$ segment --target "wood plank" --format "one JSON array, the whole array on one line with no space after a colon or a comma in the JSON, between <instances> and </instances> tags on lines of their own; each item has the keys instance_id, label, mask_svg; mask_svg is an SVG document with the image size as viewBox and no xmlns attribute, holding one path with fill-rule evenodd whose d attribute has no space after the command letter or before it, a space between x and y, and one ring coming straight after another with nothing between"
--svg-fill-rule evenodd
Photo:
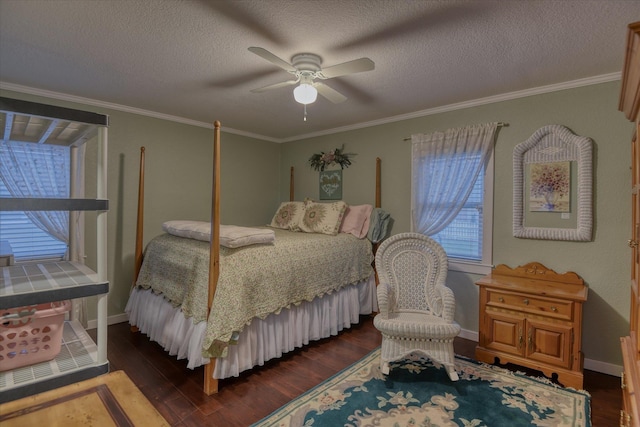
<instances>
[{"instance_id":1,"label":"wood plank","mask_svg":"<svg viewBox=\"0 0 640 427\"><path fill-rule=\"evenodd\" d=\"M154 397L149 400L173 426L185 427L190 426L217 425L245 427L263 418L301 394L363 357L380 344L380 334L373 326L372 317L363 315L360 323L334 337L311 343L303 349L296 350L279 359L241 374L238 378L221 380L219 394L208 396L202 392L203 369L187 370L185 361L179 361L168 355L156 344L140 333L131 334L128 324L124 323L109 326L109 337L108 352L112 369L123 369L132 376L138 371L135 381L143 394ZM585 370L584 385L592 397L592 422L594 427L617 425L621 405L620 378ZM477 342L456 337L454 344L456 354L473 358ZM185 400L173 400L176 396L168 393L166 402L154 389L169 387L179 391ZM322 375L318 373L317 367L321 360ZM512 368L523 371L521 367Z\"/></svg>"},{"instance_id":2,"label":"wood plank","mask_svg":"<svg viewBox=\"0 0 640 427\"><path fill-rule=\"evenodd\" d=\"M111 373L42 393L20 399L0 405L0 422L5 427L33 425L61 425L70 426L95 425L134 426L138 425L169 426L167 422L134 384L124 371L116 371Z\"/></svg>"}]
</instances>

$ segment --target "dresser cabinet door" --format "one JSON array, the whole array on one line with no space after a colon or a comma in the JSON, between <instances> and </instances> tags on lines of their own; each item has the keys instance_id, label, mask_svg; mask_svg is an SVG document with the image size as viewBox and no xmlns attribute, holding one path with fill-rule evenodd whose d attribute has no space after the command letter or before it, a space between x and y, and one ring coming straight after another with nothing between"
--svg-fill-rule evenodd
<instances>
[{"instance_id":1,"label":"dresser cabinet door","mask_svg":"<svg viewBox=\"0 0 640 427\"><path fill-rule=\"evenodd\" d=\"M520 356L524 355L525 347L525 324L523 315L500 312L487 311L485 317L486 324L485 327L484 342L480 344L487 349Z\"/></svg>"},{"instance_id":2,"label":"dresser cabinet door","mask_svg":"<svg viewBox=\"0 0 640 427\"><path fill-rule=\"evenodd\" d=\"M526 357L529 359L560 367L571 369L572 356L571 346L573 335L573 328L567 325L552 323L539 320L527 319L526 324L527 343L526 350Z\"/></svg>"}]
</instances>

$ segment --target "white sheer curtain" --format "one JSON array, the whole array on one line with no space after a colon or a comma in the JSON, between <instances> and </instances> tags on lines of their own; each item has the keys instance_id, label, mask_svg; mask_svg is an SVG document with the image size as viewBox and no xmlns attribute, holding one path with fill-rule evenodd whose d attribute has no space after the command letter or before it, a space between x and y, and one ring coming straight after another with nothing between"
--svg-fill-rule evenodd
<instances>
[{"instance_id":1,"label":"white sheer curtain","mask_svg":"<svg viewBox=\"0 0 640 427\"><path fill-rule=\"evenodd\" d=\"M75 147L68 147L1 140L0 149L3 154L0 158L0 177L11 195L15 197L42 198L83 198L85 189L84 182L84 166L85 144ZM84 264L84 215L80 212L54 211L25 211L26 215L36 226L67 245L66 259ZM87 322L87 305L85 299L73 300L72 318L79 320L85 327ZM70 227L70 219L74 223L76 227ZM70 229L74 230L74 235L70 237ZM75 242L70 244L70 238Z\"/></svg>"},{"instance_id":2,"label":"white sheer curtain","mask_svg":"<svg viewBox=\"0 0 640 427\"><path fill-rule=\"evenodd\" d=\"M493 148L497 122L426 134L412 135L412 214L413 230L426 235L434 235L441 231L457 216L470 194L477 178L489 159Z\"/></svg>"},{"instance_id":3,"label":"white sheer curtain","mask_svg":"<svg viewBox=\"0 0 640 427\"><path fill-rule=\"evenodd\" d=\"M69 179L70 183L70 198L85 198L85 161L86 143L81 145L71 147L70 157L71 161L70 169L71 175ZM70 212L70 217L69 234L74 234L69 236L69 245L68 260L85 264L84 263L85 254L84 249L84 212L79 211L77 212Z\"/></svg>"},{"instance_id":4,"label":"white sheer curtain","mask_svg":"<svg viewBox=\"0 0 640 427\"><path fill-rule=\"evenodd\" d=\"M85 160L86 144L81 144L70 148L70 175L69 179L70 185L70 194L72 198L85 198ZM84 212L79 211L69 212L70 219L69 224L69 242L67 255L69 260L83 264L85 260L84 231ZM71 319L79 321L85 328L88 326L88 306L86 298L72 300L72 310Z\"/></svg>"},{"instance_id":5,"label":"white sheer curtain","mask_svg":"<svg viewBox=\"0 0 640 427\"><path fill-rule=\"evenodd\" d=\"M69 151L68 147L50 146L43 146L39 144L9 141L2 140L0 148L4 153L0 158L0 176L12 197L43 198L69 198ZM69 217L67 212L51 211L25 211L27 216L35 225L55 238L68 244Z\"/></svg>"}]
</instances>

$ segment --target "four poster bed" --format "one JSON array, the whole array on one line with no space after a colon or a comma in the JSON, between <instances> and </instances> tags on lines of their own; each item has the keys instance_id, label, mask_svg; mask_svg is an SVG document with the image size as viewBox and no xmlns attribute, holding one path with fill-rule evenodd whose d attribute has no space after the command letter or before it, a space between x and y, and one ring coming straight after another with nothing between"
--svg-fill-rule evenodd
<instances>
[{"instance_id":1,"label":"four poster bed","mask_svg":"<svg viewBox=\"0 0 640 427\"><path fill-rule=\"evenodd\" d=\"M312 341L331 336L359 321L359 316L377 311L375 274L372 267L374 245L386 235L388 215L380 209L380 158L376 159L376 188L375 205L348 206L343 202L326 203L294 202L293 171L291 167L290 202L282 203L269 227L238 227L221 225L219 219L220 187L220 122L214 124L213 186L211 222L169 221L162 226L166 233L151 239L142 257L142 228L144 184L144 147L141 151L134 285L126 309L131 325L162 345L172 355L188 359L188 368L205 365L204 391L208 394L217 393L219 379L232 377ZM338 222L320 223L311 220L333 218Z\"/></svg>"}]
</instances>

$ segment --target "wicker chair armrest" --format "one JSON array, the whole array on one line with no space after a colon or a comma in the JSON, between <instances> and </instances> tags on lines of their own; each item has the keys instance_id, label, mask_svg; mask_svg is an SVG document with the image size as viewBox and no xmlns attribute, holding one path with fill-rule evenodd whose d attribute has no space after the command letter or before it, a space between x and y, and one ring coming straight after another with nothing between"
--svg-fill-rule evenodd
<instances>
[{"instance_id":1,"label":"wicker chair armrest","mask_svg":"<svg viewBox=\"0 0 640 427\"><path fill-rule=\"evenodd\" d=\"M454 294L452 290L446 286L439 286L437 290L442 303L442 315L441 313L442 319L448 322L453 322L455 313L455 298Z\"/></svg>"},{"instance_id":2,"label":"wicker chair armrest","mask_svg":"<svg viewBox=\"0 0 640 427\"><path fill-rule=\"evenodd\" d=\"M386 317L393 311L394 307L394 295L393 288L387 283L380 283L377 287L377 295L379 312Z\"/></svg>"}]
</instances>

